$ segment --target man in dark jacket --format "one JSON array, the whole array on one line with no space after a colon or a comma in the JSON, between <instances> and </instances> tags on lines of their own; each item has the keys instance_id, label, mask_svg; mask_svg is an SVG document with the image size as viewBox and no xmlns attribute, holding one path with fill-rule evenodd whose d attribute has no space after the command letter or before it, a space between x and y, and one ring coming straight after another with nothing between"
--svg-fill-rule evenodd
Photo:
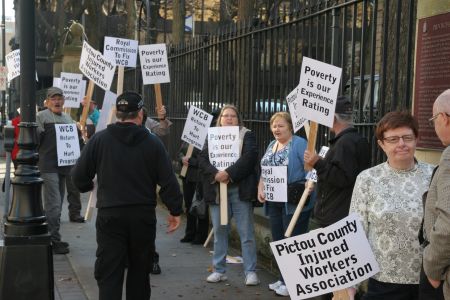
<instances>
[{"instance_id":1,"label":"man in dark jacket","mask_svg":"<svg viewBox=\"0 0 450 300\"><path fill-rule=\"evenodd\" d=\"M352 126L352 106L350 100L344 96L340 96L337 100L333 127L330 129L336 136L329 141L330 147L324 159L320 158L317 154L309 151L305 151L304 158L305 163L311 165L316 169L318 178L317 189L317 195L313 217L310 221L309 226L309 230L325 227L330 225L340 220L348 215L353 189L357 175L362 171L368 168L370 164L369 147L367 140L358 133L356 129ZM318 297L317 299L332 299L325 294L322 298Z\"/></svg>"},{"instance_id":2,"label":"man in dark jacket","mask_svg":"<svg viewBox=\"0 0 450 300\"><path fill-rule=\"evenodd\" d=\"M159 195L170 211L168 233L176 230L180 224L180 215L182 211L182 195L165 148L156 136L149 134L148 130L141 126L143 118L143 101L139 94L132 92L125 92L116 99L117 123L109 125L106 130L97 133L89 140L72 172L74 183L83 193L93 189L93 177L97 175L98 186L97 201L98 212L96 221L97 239L97 258L95 266L95 276L99 289L99 300L122 300L122 285L125 266L128 258L128 268L126 288L127 299L149 299L151 292L149 281L149 276L152 254L154 250L156 227L156 185L160 186Z\"/></svg>"},{"instance_id":3,"label":"man in dark jacket","mask_svg":"<svg viewBox=\"0 0 450 300\"><path fill-rule=\"evenodd\" d=\"M305 162L315 168L318 176L317 195L314 211L314 216L310 223L310 229L314 229L328 226L340 220L348 215L353 188L358 174L362 171L368 168L370 164L369 147L366 139L359 134L356 129L352 127L352 107L350 102L347 97L341 96L337 100L334 123L331 130L336 136L329 141L331 147L323 160L317 154L305 151L304 158Z\"/></svg>"}]
</instances>

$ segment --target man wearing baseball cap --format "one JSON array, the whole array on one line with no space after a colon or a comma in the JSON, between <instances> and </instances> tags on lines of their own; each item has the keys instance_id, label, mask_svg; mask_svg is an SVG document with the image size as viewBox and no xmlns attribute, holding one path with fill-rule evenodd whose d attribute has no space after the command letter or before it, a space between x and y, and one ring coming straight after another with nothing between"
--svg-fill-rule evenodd
<instances>
[{"instance_id":1,"label":"man wearing baseball cap","mask_svg":"<svg viewBox=\"0 0 450 300\"><path fill-rule=\"evenodd\" d=\"M42 110L36 115L36 119L38 126L38 131L40 139L40 144L38 149L39 155L38 167L41 173L41 176L44 181L43 192L44 207L51 238L53 254L65 254L69 252L69 244L61 240L60 230L60 220L62 203L64 198L65 190L65 179L69 174L72 166L58 166L57 153L56 133L55 124L70 124L74 123L71 117L63 112L64 100L63 91L57 87L50 87L47 91L46 103L48 109Z\"/></svg>"},{"instance_id":2,"label":"man wearing baseball cap","mask_svg":"<svg viewBox=\"0 0 450 300\"><path fill-rule=\"evenodd\" d=\"M108 125L107 129L96 133L86 145L72 172L74 183L82 193L93 189L93 179L96 174L98 182L97 205L98 210L96 223L97 237L97 260L95 266L95 276L99 289L99 300L122 300L122 284L124 270L128 259L128 267L126 289L127 299L150 299L150 288L149 277L152 255L155 246L156 220L155 210L156 204L156 185L160 186L159 194L163 202L169 209L168 232L172 232L179 227L182 210L182 195L168 155L160 140L141 125L143 120L143 101L140 95L134 92L125 92L116 99L116 123Z\"/></svg>"}]
</instances>

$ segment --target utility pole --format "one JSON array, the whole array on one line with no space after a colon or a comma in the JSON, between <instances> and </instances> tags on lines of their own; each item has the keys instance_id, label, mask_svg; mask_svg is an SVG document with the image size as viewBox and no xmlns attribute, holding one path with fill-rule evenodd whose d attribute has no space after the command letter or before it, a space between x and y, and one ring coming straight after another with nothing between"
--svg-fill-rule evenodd
<instances>
[{"instance_id":1,"label":"utility pole","mask_svg":"<svg viewBox=\"0 0 450 300\"><path fill-rule=\"evenodd\" d=\"M2 31L2 58L3 66L6 66L6 62L5 58L6 46L5 47L6 40L6 36L5 38L6 33L5 26L6 28L5 13L5 0L2 0L2 25L1 23ZM2 129L6 123L6 92L2 90L1 96L2 94L2 104L1 115L2 123L1 121Z\"/></svg>"},{"instance_id":2,"label":"utility pole","mask_svg":"<svg viewBox=\"0 0 450 300\"><path fill-rule=\"evenodd\" d=\"M19 149L17 157L18 167L12 180L13 190L13 197L10 210L4 225L4 246L0 248L0 299L17 299L22 300L29 299L54 300L53 260L47 223L42 204L41 191L43 181L37 166L38 156L37 150L38 138L36 118L35 43L35 6L34 1L20 0L19 11L20 33L20 101L21 115L20 132L18 141Z\"/></svg>"}]
</instances>

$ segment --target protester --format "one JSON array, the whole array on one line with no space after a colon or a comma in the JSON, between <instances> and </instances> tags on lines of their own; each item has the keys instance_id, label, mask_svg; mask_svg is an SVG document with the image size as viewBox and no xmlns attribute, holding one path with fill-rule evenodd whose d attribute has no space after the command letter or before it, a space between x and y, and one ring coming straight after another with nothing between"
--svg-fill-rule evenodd
<instances>
[{"instance_id":1,"label":"protester","mask_svg":"<svg viewBox=\"0 0 450 300\"><path fill-rule=\"evenodd\" d=\"M206 210L206 215L202 218L192 214L190 211L194 195L200 199L203 197L203 194L198 167L198 155L201 151L195 148L194 147L191 157L186 156L188 145L187 143L183 143L178 154L178 158L181 165L188 167L186 174L182 179L183 195L187 219L185 233L184 237L179 241L182 243L203 244L208 236L209 222L209 216L207 208Z\"/></svg>"},{"instance_id":2,"label":"protester","mask_svg":"<svg viewBox=\"0 0 450 300\"><path fill-rule=\"evenodd\" d=\"M116 111L117 123L108 125L107 129L99 132L92 137L84 148L72 173L74 183L83 193L93 189L93 179L96 174L98 182L97 205L98 210L96 223L97 241L97 258L95 266L95 276L99 289L99 300L122 300L122 288L125 267L128 261L126 288L127 299L149 299L151 292L149 276L151 262L155 245L156 223L155 209L156 205L156 185L160 186L159 195L170 211L168 219L168 233L176 230L180 224L180 215L182 211L182 196L166 150L158 138L141 126L143 119L143 100L139 94L132 92L125 92L116 99Z\"/></svg>"},{"instance_id":3,"label":"protester","mask_svg":"<svg viewBox=\"0 0 450 300\"><path fill-rule=\"evenodd\" d=\"M438 96L433 105L433 115L430 120L439 139L446 148L443 152L437 169L432 179L426 199L424 217L423 236L425 240L424 246L423 267L420 283L420 299L450 299L450 185L450 88Z\"/></svg>"},{"instance_id":4,"label":"protester","mask_svg":"<svg viewBox=\"0 0 450 300\"><path fill-rule=\"evenodd\" d=\"M45 212L49 228L53 250L54 254L65 254L69 252L69 244L61 240L60 230L60 223L61 209L65 191L65 180L72 166L63 166L59 167L57 161L57 154L56 133L55 124L70 124L74 123L70 116L63 112L64 98L62 90L56 87L50 87L47 91L47 97L46 101L47 109L41 111L37 114L36 119L38 126L38 133L40 137L40 144L38 149L39 157L38 166L44 183L43 190L43 196Z\"/></svg>"},{"instance_id":5,"label":"protester","mask_svg":"<svg viewBox=\"0 0 450 300\"><path fill-rule=\"evenodd\" d=\"M231 105L226 105L221 109L216 126L239 126L240 131L241 151L239 159L227 169L220 171L209 162L208 145L203 149L198 158L202 176L204 202L209 203L214 235L213 273L208 276L206 280L212 283L226 280L226 258L228 247L229 224L224 226L220 224L220 210L218 196L219 183L226 183L228 187L228 217L229 221L234 216L241 243L244 271L246 278L245 285L259 285L259 280L255 271L257 258L253 219L253 201L256 201L257 193L257 177L256 170L258 154L255 135L251 131L244 127L237 108Z\"/></svg>"},{"instance_id":6,"label":"protester","mask_svg":"<svg viewBox=\"0 0 450 300\"><path fill-rule=\"evenodd\" d=\"M433 169L431 165L416 161L414 157L418 134L418 123L410 113L395 111L387 114L377 123L376 134L377 142L387 156L387 161L360 173L357 178L352 197L350 211L357 213L360 217L372 250L381 271L368 280L368 292L364 295L363 300L382 299L390 300L406 299L411 300L418 299L419 291L419 281L422 253L422 249L417 238L417 233L421 225L422 210L422 195L428 187Z\"/></svg>"},{"instance_id":7,"label":"protester","mask_svg":"<svg viewBox=\"0 0 450 300\"><path fill-rule=\"evenodd\" d=\"M164 136L168 134L169 134L169 130L172 123L166 116L166 110L165 106L161 106L160 108L156 110L159 122L150 118L147 118L145 125L150 131L160 137Z\"/></svg>"},{"instance_id":8,"label":"protester","mask_svg":"<svg viewBox=\"0 0 450 300\"><path fill-rule=\"evenodd\" d=\"M306 140L293 134L293 129L292 120L289 113L285 112L277 112L270 118L270 128L275 139L269 144L261 161L261 166L287 166L287 182L289 187L300 189L305 187L305 175L303 157L307 144ZM258 199L261 203L265 203L265 212L269 219L271 232L273 241L277 241L285 238L285 233L297 206L299 198L295 199L283 199L287 202L274 202L270 201L265 197L263 181L260 178L258 189ZM292 232L292 236L300 235L307 232L309 218L313 205L313 201L309 201L304 207L296 224ZM269 289L273 291L280 296L290 296L281 274L279 280L268 285Z\"/></svg>"},{"instance_id":9,"label":"protester","mask_svg":"<svg viewBox=\"0 0 450 300\"><path fill-rule=\"evenodd\" d=\"M323 159L315 153L305 150L304 162L316 169L318 178L317 189L317 195L314 207L313 216L310 220L308 229L311 230L328 226L340 220L348 215L352 193L357 175L362 171L368 168L370 164L369 147L366 139L360 135L352 125L352 116L353 108L349 99L344 96L338 96L336 104L333 127L329 130L336 135L329 141L330 147L326 155ZM313 298L316 299L331 299L331 294Z\"/></svg>"}]
</instances>

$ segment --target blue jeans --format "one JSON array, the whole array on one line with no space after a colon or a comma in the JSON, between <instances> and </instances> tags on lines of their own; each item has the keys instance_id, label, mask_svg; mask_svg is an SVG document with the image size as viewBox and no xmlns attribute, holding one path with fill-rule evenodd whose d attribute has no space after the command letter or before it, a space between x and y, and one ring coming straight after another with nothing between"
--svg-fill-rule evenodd
<instances>
[{"instance_id":1,"label":"blue jeans","mask_svg":"<svg viewBox=\"0 0 450 300\"><path fill-rule=\"evenodd\" d=\"M290 222L292 218L293 214L286 214L286 203L275 202L271 202L267 201L266 204L267 208L267 212L269 219L271 232L273 241L277 241L281 240L285 238L285 233ZM308 228L308 224L311 210L301 213L293 230L291 236L295 236L306 233ZM279 280L284 282L283 278L280 274Z\"/></svg>"},{"instance_id":2,"label":"blue jeans","mask_svg":"<svg viewBox=\"0 0 450 300\"><path fill-rule=\"evenodd\" d=\"M246 275L250 272L255 272L257 259L256 250L256 246L254 234L253 213L253 207L251 202L240 200L238 191L238 187L228 186L228 225L224 226L220 224L220 206L215 204L210 205L211 219L212 219L214 234L214 245L213 264L215 272L222 273L222 274L226 272L226 258L228 247L228 240L230 228L229 222L234 215L236 226L240 237L244 271Z\"/></svg>"}]
</instances>

